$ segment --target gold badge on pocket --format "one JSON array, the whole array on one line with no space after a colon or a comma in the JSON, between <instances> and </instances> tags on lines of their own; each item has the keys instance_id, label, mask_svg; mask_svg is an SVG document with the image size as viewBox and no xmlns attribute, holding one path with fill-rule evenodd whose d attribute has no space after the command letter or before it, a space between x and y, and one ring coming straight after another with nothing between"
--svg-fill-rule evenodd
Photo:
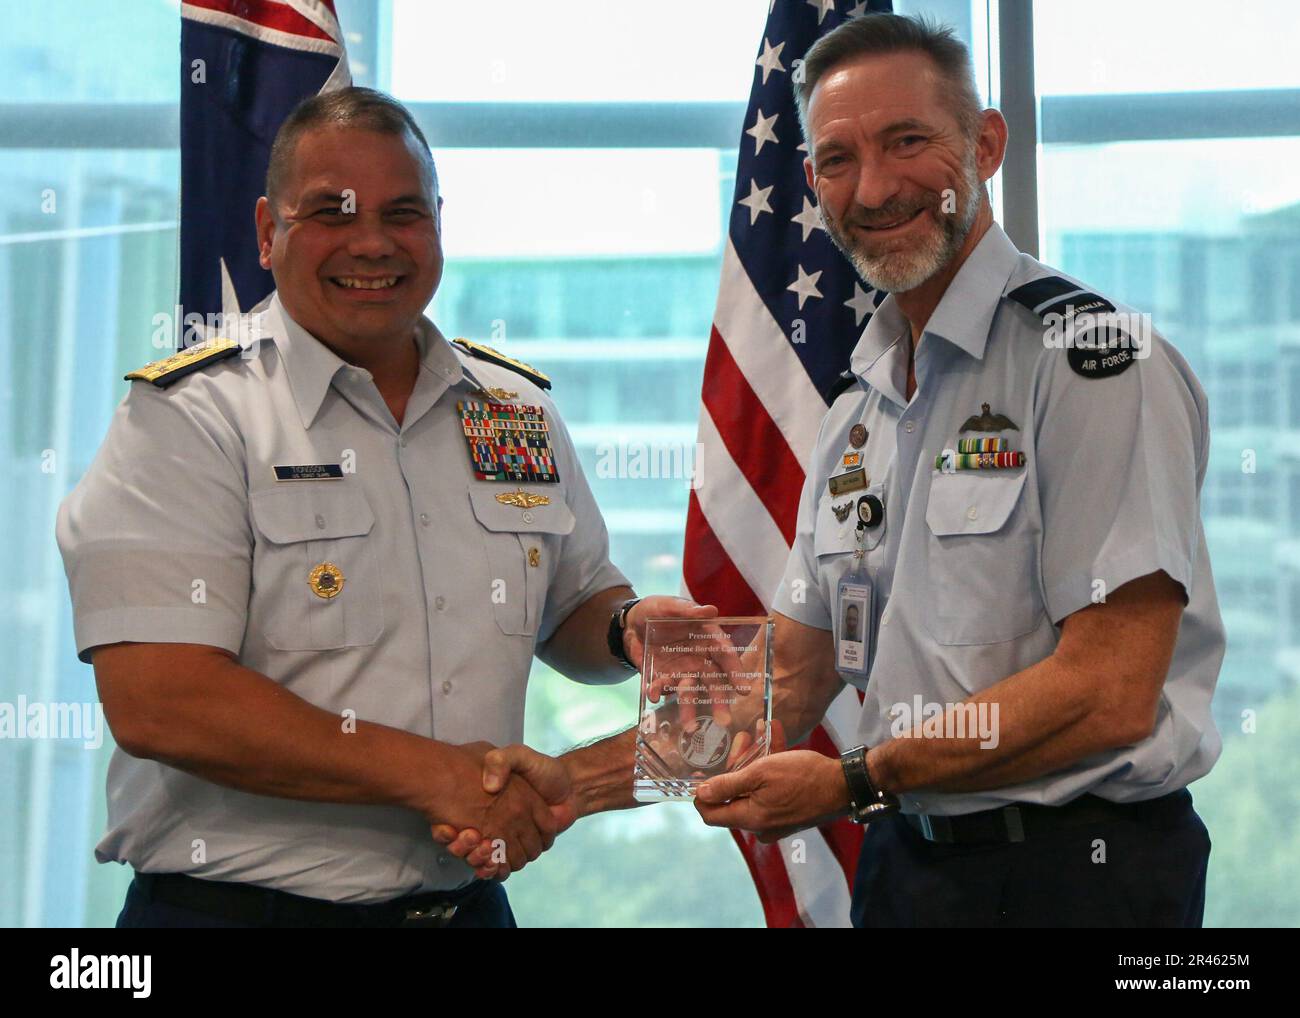
<instances>
[{"instance_id":1,"label":"gold badge on pocket","mask_svg":"<svg viewBox=\"0 0 1300 1018\"><path fill-rule=\"evenodd\" d=\"M326 599L330 599L338 595L343 588L345 580L343 573L337 566L328 562L323 562L315 567L309 575L308 582L311 589L317 596Z\"/></svg>"},{"instance_id":2,"label":"gold badge on pocket","mask_svg":"<svg viewBox=\"0 0 1300 1018\"><path fill-rule=\"evenodd\" d=\"M498 503L515 507L525 510L540 506L550 505L550 498L544 495L528 492L519 489L514 492L505 492L495 495L495 499Z\"/></svg>"}]
</instances>

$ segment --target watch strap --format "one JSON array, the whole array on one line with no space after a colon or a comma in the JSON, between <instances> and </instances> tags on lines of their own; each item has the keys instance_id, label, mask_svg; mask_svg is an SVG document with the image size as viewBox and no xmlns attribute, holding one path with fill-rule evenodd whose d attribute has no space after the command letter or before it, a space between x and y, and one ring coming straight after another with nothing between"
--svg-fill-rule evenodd
<instances>
[{"instance_id":1,"label":"watch strap","mask_svg":"<svg viewBox=\"0 0 1300 1018\"><path fill-rule=\"evenodd\" d=\"M627 657L623 639L626 628L627 613L642 599L636 597L623 602L612 614L607 633L607 642L610 653L632 671L638 671L638 666Z\"/></svg>"},{"instance_id":2,"label":"watch strap","mask_svg":"<svg viewBox=\"0 0 1300 1018\"><path fill-rule=\"evenodd\" d=\"M867 746L858 746L842 754L840 760L850 795L851 805L850 817L856 823L868 823L898 811L899 805L895 796L877 789L872 781L867 763Z\"/></svg>"}]
</instances>

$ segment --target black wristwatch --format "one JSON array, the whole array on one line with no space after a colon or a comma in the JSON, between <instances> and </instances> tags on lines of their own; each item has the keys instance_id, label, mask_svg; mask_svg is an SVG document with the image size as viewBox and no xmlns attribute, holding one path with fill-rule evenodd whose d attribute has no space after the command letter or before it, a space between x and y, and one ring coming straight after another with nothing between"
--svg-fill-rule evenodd
<instances>
[{"instance_id":1,"label":"black wristwatch","mask_svg":"<svg viewBox=\"0 0 1300 1018\"><path fill-rule=\"evenodd\" d=\"M851 805L850 818L853 822L865 824L898 812L899 806L897 798L891 794L876 788L871 779L867 764L867 747L859 746L842 754L840 760L850 794Z\"/></svg>"},{"instance_id":2,"label":"black wristwatch","mask_svg":"<svg viewBox=\"0 0 1300 1018\"><path fill-rule=\"evenodd\" d=\"M628 657L624 645L624 636L628 613L642 599L638 598L632 598L624 602L613 614L610 621L607 636L608 646L611 654L633 672L640 670Z\"/></svg>"}]
</instances>

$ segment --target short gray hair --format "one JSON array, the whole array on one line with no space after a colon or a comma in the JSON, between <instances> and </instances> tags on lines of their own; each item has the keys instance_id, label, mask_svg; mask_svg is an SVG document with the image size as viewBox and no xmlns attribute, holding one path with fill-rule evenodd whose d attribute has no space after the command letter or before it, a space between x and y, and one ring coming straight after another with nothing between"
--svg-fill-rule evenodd
<instances>
[{"instance_id":1,"label":"short gray hair","mask_svg":"<svg viewBox=\"0 0 1300 1018\"><path fill-rule=\"evenodd\" d=\"M834 68L863 56L915 52L928 55L951 87L951 109L965 137L970 140L978 134L982 107L975 84L973 66L969 51L950 27L921 16L905 16L888 13L869 13L842 24L816 41L804 55L803 80L794 83L796 105L805 140L811 145L807 121L808 106L817 82Z\"/></svg>"},{"instance_id":2,"label":"short gray hair","mask_svg":"<svg viewBox=\"0 0 1300 1018\"><path fill-rule=\"evenodd\" d=\"M435 197L438 191L437 171L428 142L414 118L403 104L383 92L359 86L350 86L345 88L310 96L298 104L281 124L272 145L266 177L266 194L274 210L277 194L283 187L297 142L305 132L323 126L349 127L385 134L407 136L417 141L430 177L432 190Z\"/></svg>"}]
</instances>

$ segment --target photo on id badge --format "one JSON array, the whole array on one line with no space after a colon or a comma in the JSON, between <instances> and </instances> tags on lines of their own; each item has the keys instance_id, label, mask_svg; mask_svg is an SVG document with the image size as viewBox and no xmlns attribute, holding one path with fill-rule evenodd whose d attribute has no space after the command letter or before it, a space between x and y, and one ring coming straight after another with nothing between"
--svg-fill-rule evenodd
<instances>
[{"instance_id":1,"label":"photo on id badge","mask_svg":"<svg viewBox=\"0 0 1300 1018\"><path fill-rule=\"evenodd\" d=\"M870 636L873 619L872 610L872 586L864 575L848 575L841 580L838 586L836 621L837 630L836 647L836 666L839 671L865 676L868 668Z\"/></svg>"}]
</instances>

